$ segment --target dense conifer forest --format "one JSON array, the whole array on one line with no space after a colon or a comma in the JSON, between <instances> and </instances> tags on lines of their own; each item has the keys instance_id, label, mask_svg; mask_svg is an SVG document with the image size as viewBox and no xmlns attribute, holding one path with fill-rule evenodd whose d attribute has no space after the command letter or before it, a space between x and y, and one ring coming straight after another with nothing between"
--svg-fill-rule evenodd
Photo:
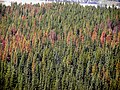
<instances>
[{"instance_id":1,"label":"dense conifer forest","mask_svg":"<svg viewBox=\"0 0 120 90\"><path fill-rule=\"evenodd\" d=\"M23 4L12 3L11 6L0 5L0 90L119 90L120 88L120 9L114 8L99 7L97 8L90 6L83 7L78 4L74 3L73 4L67 3L56 3L40 4L42 5L37 4L31 5L33 4L27 4L21 5Z\"/></svg>"}]
</instances>

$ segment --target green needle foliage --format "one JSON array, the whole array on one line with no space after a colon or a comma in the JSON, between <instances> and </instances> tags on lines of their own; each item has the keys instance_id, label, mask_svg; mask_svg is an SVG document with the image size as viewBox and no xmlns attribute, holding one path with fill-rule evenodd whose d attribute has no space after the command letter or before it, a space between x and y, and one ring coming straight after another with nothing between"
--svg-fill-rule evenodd
<instances>
[{"instance_id":1,"label":"green needle foliage","mask_svg":"<svg viewBox=\"0 0 120 90\"><path fill-rule=\"evenodd\" d=\"M22 4L12 3L11 6L5 6L0 4L0 90L119 90L120 88L120 9L114 8L116 7L111 8L101 7L96 8L91 6L84 7L78 4L74 3L73 4L67 3L56 3L40 4L42 5L36 4L37 5L28 4L20 5Z\"/></svg>"}]
</instances>

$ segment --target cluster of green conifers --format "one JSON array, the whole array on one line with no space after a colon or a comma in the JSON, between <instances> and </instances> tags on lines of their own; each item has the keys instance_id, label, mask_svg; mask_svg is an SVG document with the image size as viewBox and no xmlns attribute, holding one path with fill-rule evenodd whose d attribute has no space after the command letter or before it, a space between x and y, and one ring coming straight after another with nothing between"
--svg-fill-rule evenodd
<instances>
[{"instance_id":1,"label":"cluster of green conifers","mask_svg":"<svg viewBox=\"0 0 120 90\"><path fill-rule=\"evenodd\" d=\"M49 4L42 4L41 6L38 4L34 5L28 4L23 5L14 3L10 6L1 6L1 11L3 14L2 16L0 12L1 19L0 17L0 90L119 90L120 88L120 10L115 8L108 8L83 7L78 4L67 4L69 3L63 4L59 3Z\"/></svg>"}]
</instances>

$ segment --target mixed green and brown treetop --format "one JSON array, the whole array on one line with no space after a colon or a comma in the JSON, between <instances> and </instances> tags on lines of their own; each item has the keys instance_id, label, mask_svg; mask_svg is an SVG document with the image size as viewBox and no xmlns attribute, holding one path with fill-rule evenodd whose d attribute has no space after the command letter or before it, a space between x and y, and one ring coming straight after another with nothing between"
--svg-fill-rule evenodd
<instances>
[{"instance_id":1,"label":"mixed green and brown treetop","mask_svg":"<svg viewBox=\"0 0 120 90\"><path fill-rule=\"evenodd\" d=\"M120 90L120 9L114 8L99 7L97 8L89 6L83 7L78 4L74 3L73 4L67 3L53 3L38 5L40 4L27 4L21 5L23 4L12 3L11 6L0 5L0 90Z\"/></svg>"}]
</instances>

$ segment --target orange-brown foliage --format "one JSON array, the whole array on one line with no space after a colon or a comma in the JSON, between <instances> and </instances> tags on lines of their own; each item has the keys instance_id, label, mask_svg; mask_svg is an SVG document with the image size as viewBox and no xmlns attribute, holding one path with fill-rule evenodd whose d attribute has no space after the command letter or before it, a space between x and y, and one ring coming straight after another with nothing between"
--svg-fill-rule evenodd
<instances>
[{"instance_id":1,"label":"orange-brown foliage","mask_svg":"<svg viewBox=\"0 0 120 90\"><path fill-rule=\"evenodd\" d=\"M96 40L97 36L97 31L95 29L92 33L92 37L91 35L92 41Z\"/></svg>"},{"instance_id":2,"label":"orange-brown foliage","mask_svg":"<svg viewBox=\"0 0 120 90\"><path fill-rule=\"evenodd\" d=\"M107 32L103 31L100 38L101 44L104 45L105 41L106 33Z\"/></svg>"}]
</instances>

